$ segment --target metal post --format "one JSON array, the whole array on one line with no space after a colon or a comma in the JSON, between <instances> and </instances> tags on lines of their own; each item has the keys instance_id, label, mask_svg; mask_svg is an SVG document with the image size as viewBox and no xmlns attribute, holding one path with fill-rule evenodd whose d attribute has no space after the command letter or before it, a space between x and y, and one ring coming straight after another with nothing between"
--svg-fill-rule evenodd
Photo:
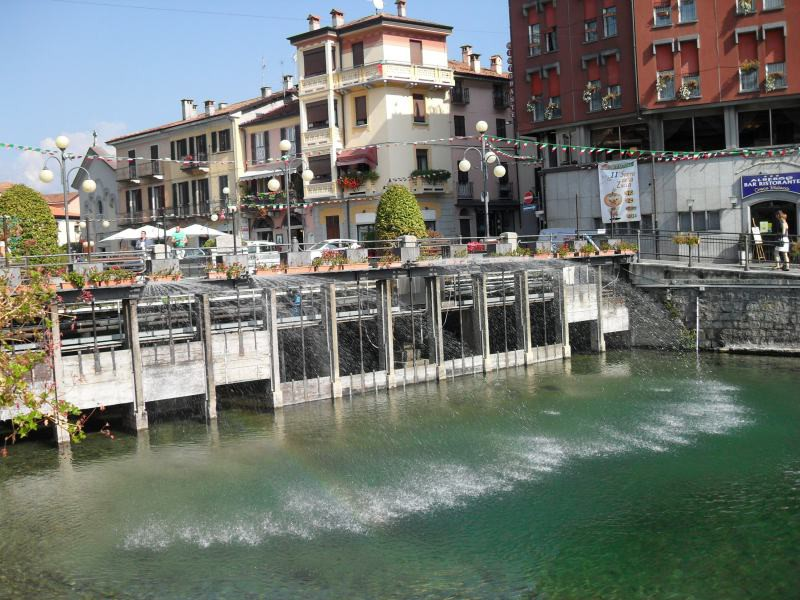
<instances>
[{"instance_id":1,"label":"metal post","mask_svg":"<svg viewBox=\"0 0 800 600\"><path fill-rule=\"evenodd\" d=\"M292 240L291 235L291 201L289 191L289 175L290 161L288 155L285 157L284 172L284 191L286 199L286 229L287 237L286 239L287 249L291 249L291 244Z\"/></svg>"},{"instance_id":2,"label":"metal post","mask_svg":"<svg viewBox=\"0 0 800 600\"><path fill-rule=\"evenodd\" d=\"M277 299L276 292L273 288L272 290L264 290L262 294L263 314L263 328L268 331L268 339L270 370L270 388L273 409L283 406L283 401L281 381L279 347L277 312Z\"/></svg>"},{"instance_id":3,"label":"metal post","mask_svg":"<svg viewBox=\"0 0 800 600\"><path fill-rule=\"evenodd\" d=\"M60 160L61 176L63 199L65 218L65 227L68 263L72 263L70 226L68 207L68 190L67 185L66 160L65 150L61 150Z\"/></svg>"},{"instance_id":4,"label":"metal post","mask_svg":"<svg viewBox=\"0 0 800 600\"><path fill-rule=\"evenodd\" d=\"M213 337L211 325L210 303L208 294L204 294L198 297L201 314L201 329L204 354L204 361L206 373L206 406L207 410L206 415L209 420L217 418L216 397L216 389L214 365L213 352Z\"/></svg>"},{"instance_id":5,"label":"metal post","mask_svg":"<svg viewBox=\"0 0 800 600\"><path fill-rule=\"evenodd\" d=\"M392 305L393 280L387 279L376 281L377 309L377 321L381 334L381 341L378 352L379 356L379 366L385 370L386 374L387 389L395 387L394 340Z\"/></svg>"},{"instance_id":6,"label":"metal post","mask_svg":"<svg viewBox=\"0 0 800 600\"><path fill-rule=\"evenodd\" d=\"M139 431L148 428L148 420L145 400L143 380L143 367L141 349L139 338L138 311L138 301L133 299L123 301L127 340L131 360L134 390L133 409L130 420L133 429Z\"/></svg>"},{"instance_id":7,"label":"metal post","mask_svg":"<svg viewBox=\"0 0 800 600\"><path fill-rule=\"evenodd\" d=\"M50 321L53 350L52 360L54 381L53 390L56 401L56 405L64 400L64 381L63 366L61 350L61 338L59 320L58 305L54 302L50 307ZM67 425L66 418L60 414L56 407L53 407L53 419L55 439L59 446L70 444L70 437Z\"/></svg>"},{"instance_id":8,"label":"metal post","mask_svg":"<svg viewBox=\"0 0 800 600\"><path fill-rule=\"evenodd\" d=\"M515 274L515 307L517 344L517 350L522 350L524 355L524 363L527 365L534 363L532 348L529 289L528 290L529 280L527 271L520 271Z\"/></svg>"},{"instance_id":9,"label":"metal post","mask_svg":"<svg viewBox=\"0 0 800 600\"><path fill-rule=\"evenodd\" d=\"M329 372L331 388L331 397L334 399L342 397L342 384L340 376L339 353L338 324L337 313L336 290L335 284L328 284L323 290L323 300L325 309L322 313L322 318L325 319L325 325L329 355Z\"/></svg>"},{"instance_id":10,"label":"metal post","mask_svg":"<svg viewBox=\"0 0 800 600\"><path fill-rule=\"evenodd\" d=\"M745 237L745 271L750 271L750 234L746 232Z\"/></svg>"},{"instance_id":11,"label":"metal post","mask_svg":"<svg viewBox=\"0 0 800 600\"><path fill-rule=\"evenodd\" d=\"M487 188L488 184L488 166L486 162L486 134L481 134L482 148L481 159L482 181L482 194L485 206L485 240L488 240L490 236L489 221L489 197Z\"/></svg>"},{"instance_id":12,"label":"metal post","mask_svg":"<svg viewBox=\"0 0 800 600\"><path fill-rule=\"evenodd\" d=\"M442 380L446 379L446 370L444 358L443 331L441 296L442 285L440 276L425 277L426 301L428 313L427 325L428 325L429 350L428 359L434 361L436 366L436 376L438 380Z\"/></svg>"},{"instance_id":13,"label":"metal post","mask_svg":"<svg viewBox=\"0 0 800 600\"><path fill-rule=\"evenodd\" d=\"M606 350L604 335L603 300L603 288L602 267L597 267L596 272L596 294L597 316L596 327L592 332L592 350L603 354Z\"/></svg>"},{"instance_id":14,"label":"metal post","mask_svg":"<svg viewBox=\"0 0 800 600\"><path fill-rule=\"evenodd\" d=\"M473 304L472 308L473 318L473 339L477 338L479 342L479 350L481 353L484 372L491 371L490 354L488 310L487 301L487 278L485 273L480 273L472 275L473 293Z\"/></svg>"}]
</instances>

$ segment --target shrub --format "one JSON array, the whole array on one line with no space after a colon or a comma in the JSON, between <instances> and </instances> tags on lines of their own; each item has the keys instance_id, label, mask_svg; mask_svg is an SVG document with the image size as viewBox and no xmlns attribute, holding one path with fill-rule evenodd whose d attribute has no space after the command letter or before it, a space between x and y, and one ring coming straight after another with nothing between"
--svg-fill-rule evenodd
<instances>
[{"instance_id":1,"label":"shrub","mask_svg":"<svg viewBox=\"0 0 800 600\"><path fill-rule=\"evenodd\" d=\"M215 248L216 246L216 239L212 238L206 240L203 245L204 248Z\"/></svg>"},{"instance_id":2,"label":"shrub","mask_svg":"<svg viewBox=\"0 0 800 600\"><path fill-rule=\"evenodd\" d=\"M8 248L13 256L29 256L59 253L56 222L43 196L28 186L22 185L14 185L0 195L0 214L10 216Z\"/></svg>"},{"instance_id":3,"label":"shrub","mask_svg":"<svg viewBox=\"0 0 800 600\"><path fill-rule=\"evenodd\" d=\"M379 240L394 240L403 235L413 235L419 238L423 238L427 232L420 208L415 197L405 186L395 185L390 185L385 190L378 205L375 224L375 231Z\"/></svg>"}]
</instances>

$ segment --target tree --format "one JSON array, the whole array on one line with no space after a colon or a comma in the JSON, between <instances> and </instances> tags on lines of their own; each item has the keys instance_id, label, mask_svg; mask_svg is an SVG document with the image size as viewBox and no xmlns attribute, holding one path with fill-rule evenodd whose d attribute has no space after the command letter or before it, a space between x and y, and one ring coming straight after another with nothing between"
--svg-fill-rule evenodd
<instances>
[{"instance_id":1,"label":"tree","mask_svg":"<svg viewBox=\"0 0 800 600\"><path fill-rule=\"evenodd\" d=\"M27 256L53 254L59 253L57 224L43 196L28 186L19 184L9 188L0 195L0 215L10 217L8 248L13 256Z\"/></svg>"},{"instance_id":2,"label":"tree","mask_svg":"<svg viewBox=\"0 0 800 600\"><path fill-rule=\"evenodd\" d=\"M425 238L426 228L423 217L415 196L404 186L398 185L390 185L385 190L378 205L375 224L376 237L381 240L394 240L403 235L413 235L419 238Z\"/></svg>"}]
</instances>

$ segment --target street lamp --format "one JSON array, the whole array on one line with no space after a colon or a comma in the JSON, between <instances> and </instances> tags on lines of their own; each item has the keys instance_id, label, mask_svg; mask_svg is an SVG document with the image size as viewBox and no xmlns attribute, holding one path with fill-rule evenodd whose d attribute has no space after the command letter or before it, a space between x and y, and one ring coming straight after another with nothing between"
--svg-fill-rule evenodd
<instances>
[{"instance_id":1,"label":"street lamp","mask_svg":"<svg viewBox=\"0 0 800 600\"><path fill-rule=\"evenodd\" d=\"M232 225L234 250L234 255L238 255L238 239L241 233L239 224L237 219L239 218L239 213L238 196L232 204L229 198L230 188L226 186L221 190L225 197L225 210L228 215L232 215L233 219ZM212 221L217 221L217 215L212 215Z\"/></svg>"},{"instance_id":2,"label":"street lamp","mask_svg":"<svg viewBox=\"0 0 800 600\"><path fill-rule=\"evenodd\" d=\"M94 240L90 240L90 231L91 229L89 225L90 221L89 215L87 214L86 218L79 223L79 230L85 230L87 253L90 257L93 249L96 245L97 241L97 225L95 225L93 233ZM104 219L98 223L104 229L108 229L110 222L106 219ZM91 210L91 222L97 223L96 213Z\"/></svg>"},{"instance_id":3,"label":"street lamp","mask_svg":"<svg viewBox=\"0 0 800 600\"><path fill-rule=\"evenodd\" d=\"M308 167L303 157L296 154L289 154L292 148L292 142L286 139L280 141L279 146L279 150L283 153L281 160L283 164L284 186L284 190L286 197L287 208L286 219L286 226L287 246L291 244L291 207L290 186L289 178L292 170L303 166L301 177L306 184L311 182L314 178L314 173ZM274 193L280 190L281 184L279 180L273 177L268 181L267 186L270 192Z\"/></svg>"},{"instance_id":4,"label":"street lamp","mask_svg":"<svg viewBox=\"0 0 800 600\"><path fill-rule=\"evenodd\" d=\"M468 147L465 151L462 159L458 164L459 171L466 173L471 169L471 164L467 159L467 154L471 151L479 152L480 160L480 166L482 177L482 191L481 198L485 208L485 236L488 240L490 234L489 225L489 196L487 188L489 166L494 165L497 161L497 155L492 152L487 152L486 145L486 136L484 135L488 129L488 124L481 120L475 126L477 132L480 134L482 146L480 151L475 147ZM499 179L506 175L506 169L501 163L494 166L492 171L494 176Z\"/></svg>"},{"instance_id":5,"label":"street lamp","mask_svg":"<svg viewBox=\"0 0 800 600\"><path fill-rule=\"evenodd\" d=\"M51 183L55 177L54 172L47 168L48 161L51 159L55 160L59 166L62 186L65 218L67 253L69 261L71 261L71 248L70 229L68 205L68 191L67 182L71 173L75 171L81 170L85 172L88 177L81 184L81 190L89 194L94 192L97 186L95 181L91 179L90 173L84 168L79 166L67 171L66 164L67 160L73 158L65 152L69 145L69 139L65 136L61 135L55 138L55 143L60 151L60 155L51 155L45 159L45 162L39 176L40 181L44 183Z\"/></svg>"}]
</instances>

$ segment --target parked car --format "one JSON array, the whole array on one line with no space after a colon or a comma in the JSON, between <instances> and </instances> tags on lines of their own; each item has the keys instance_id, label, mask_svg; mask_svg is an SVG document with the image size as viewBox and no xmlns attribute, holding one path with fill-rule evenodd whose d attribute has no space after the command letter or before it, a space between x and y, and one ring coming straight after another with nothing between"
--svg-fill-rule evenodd
<instances>
[{"instance_id":1,"label":"parked car","mask_svg":"<svg viewBox=\"0 0 800 600\"><path fill-rule=\"evenodd\" d=\"M257 265L276 266L280 265L280 254L275 243L267 241L249 241L245 243L246 252L248 257L248 268L254 271Z\"/></svg>"},{"instance_id":2,"label":"parked car","mask_svg":"<svg viewBox=\"0 0 800 600\"><path fill-rule=\"evenodd\" d=\"M207 264L210 259L210 254L208 250L204 248L194 247L187 247L183 249L183 258L179 259L179 267L184 276L189 277L197 277L202 276L206 273Z\"/></svg>"},{"instance_id":3,"label":"parked car","mask_svg":"<svg viewBox=\"0 0 800 600\"><path fill-rule=\"evenodd\" d=\"M321 258L323 251L339 251L343 252L348 249L356 249L361 247L356 239L327 239L312 246L306 251L310 252L311 259Z\"/></svg>"}]
</instances>

